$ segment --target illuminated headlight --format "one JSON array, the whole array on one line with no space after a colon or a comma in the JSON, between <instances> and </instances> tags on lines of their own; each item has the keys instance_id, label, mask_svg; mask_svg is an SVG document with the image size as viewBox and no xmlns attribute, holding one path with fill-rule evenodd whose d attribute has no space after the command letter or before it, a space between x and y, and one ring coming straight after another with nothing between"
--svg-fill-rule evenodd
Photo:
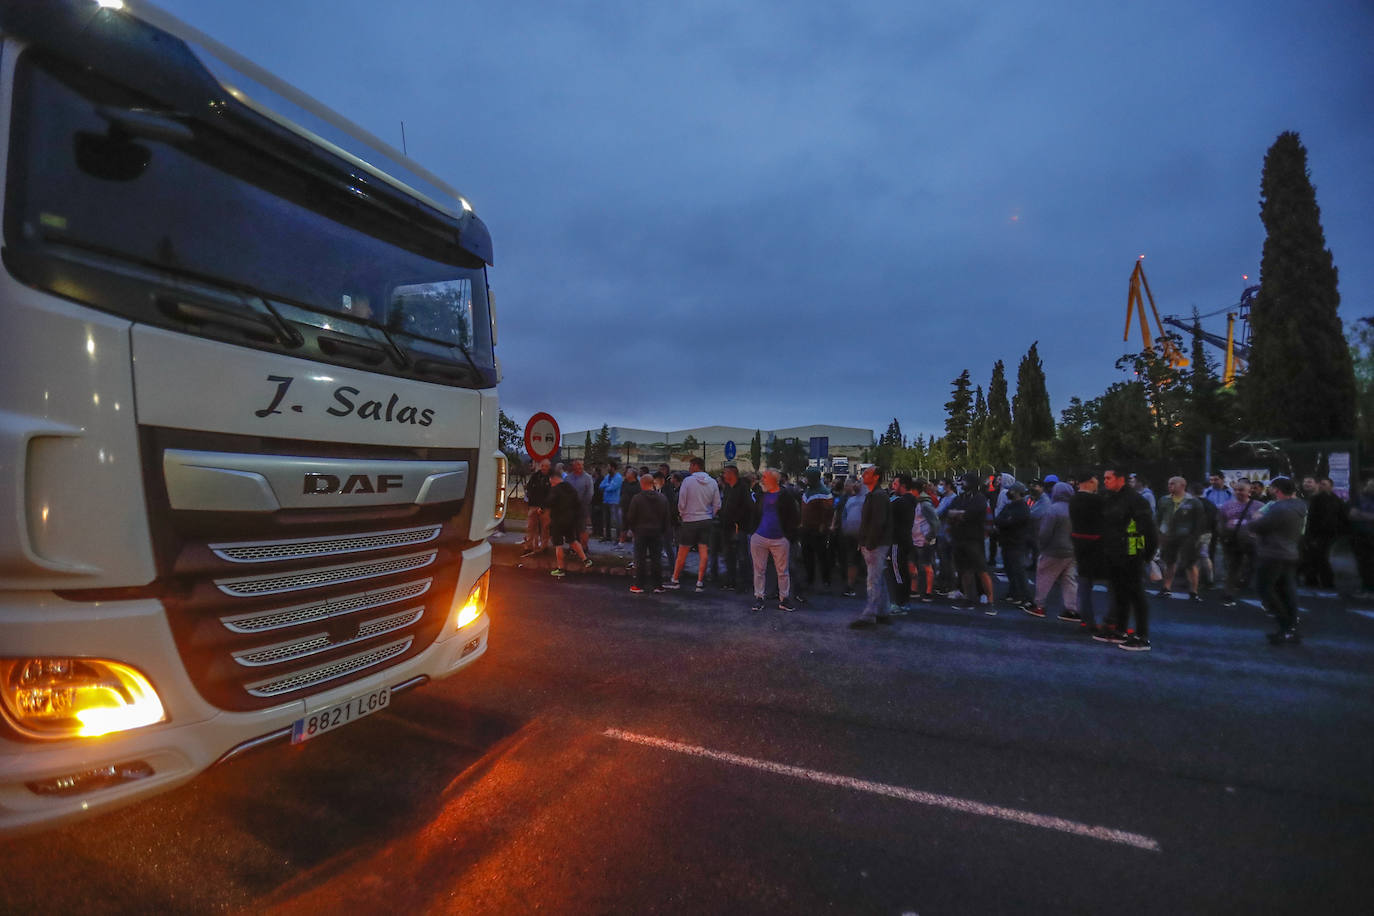
<instances>
[{"instance_id":1,"label":"illuminated headlight","mask_svg":"<svg viewBox=\"0 0 1374 916\"><path fill-rule=\"evenodd\" d=\"M498 521L503 519L506 511L507 489L507 459L503 456L494 458L497 464L496 479L496 493L494 519Z\"/></svg>"},{"instance_id":2,"label":"illuminated headlight","mask_svg":"<svg viewBox=\"0 0 1374 916\"><path fill-rule=\"evenodd\" d=\"M490 572L488 571L481 576L470 592L466 602L459 612L457 619L457 628L461 629L475 621L484 611L488 595L489 580Z\"/></svg>"},{"instance_id":3,"label":"illuminated headlight","mask_svg":"<svg viewBox=\"0 0 1374 916\"><path fill-rule=\"evenodd\" d=\"M140 727L164 721L168 718L155 690L144 675L132 667L111 660L78 658L22 658L0 660L0 704L8 721L23 734L35 738L91 737Z\"/></svg>"}]
</instances>

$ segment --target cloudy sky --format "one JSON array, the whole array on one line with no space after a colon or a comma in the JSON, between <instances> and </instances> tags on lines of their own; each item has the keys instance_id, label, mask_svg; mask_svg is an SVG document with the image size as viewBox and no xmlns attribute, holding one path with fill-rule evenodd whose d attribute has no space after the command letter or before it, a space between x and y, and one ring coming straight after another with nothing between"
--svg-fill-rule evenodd
<instances>
[{"instance_id":1,"label":"cloudy sky","mask_svg":"<svg viewBox=\"0 0 1374 916\"><path fill-rule=\"evenodd\" d=\"M995 359L1004 359L1013 382L1018 359L1038 339L1056 415L1073 395L1092 398L1117 378L1128 276L1139 253L1163 314L1230 306L1258 270L1264 232L1257 211L1263 153L1284 129L1301 133L1339 275L1344 320L1374 313L1374 54L1374 6L1367 2L940 3L884 2L553 2L161 0L162 6L398 146L403 119L410 154L468 195L494 234L504 409L518 420L547 409L569 430L609 424L669 430L716 423L768 429L816 422L884 428L895 415L908 433L941 432L951 380L967 367L985 388Z\"/></svg>"}]
</instances>

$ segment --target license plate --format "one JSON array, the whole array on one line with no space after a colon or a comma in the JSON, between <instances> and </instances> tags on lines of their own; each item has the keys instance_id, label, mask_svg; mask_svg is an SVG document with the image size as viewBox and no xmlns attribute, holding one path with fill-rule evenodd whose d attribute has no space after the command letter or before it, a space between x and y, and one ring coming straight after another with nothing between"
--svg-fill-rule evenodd
<instances>
[{"instance_id":1,"label":"license plate","mask_svg":"<svg viewBox=\"0 0 1374 916\"><path fill-rule=\"evenodd\" d=\"M298 744L357 720L387 707L390 699L390 687L386 686L310 714L294 722L292 727L291 744Z\"/></svg>"}]
</instances>

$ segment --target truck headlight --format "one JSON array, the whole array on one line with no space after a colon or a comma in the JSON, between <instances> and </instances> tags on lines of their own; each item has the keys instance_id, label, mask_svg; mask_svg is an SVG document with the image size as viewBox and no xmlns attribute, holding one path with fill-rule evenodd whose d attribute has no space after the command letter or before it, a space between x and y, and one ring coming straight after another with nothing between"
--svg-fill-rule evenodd
<instances>
[{"instance_id":1,"label":"truck headlight","mask_svg":"<svg viewBox=\"0 0 1374 916\"><path fill-rule=\"evenodd\" d=\"M461 629L476 620L484 611L488 593L490 571L483 573L470 592L466 602L459 612L456 627Z\"/></svg>"},{"instance_id":2,"label":"truck headlight","mask_svg":"<svg viewBox=\"0 0 1374 916\"><path fill-rule=\"evenodd\" d=\"M145 676L134 668L111 660L80 658L20 658L0 660L0 706L11 725L26 736L37 738L91 737L166 721L167 716L157 693Z\"/></svg>"}]
</instances>

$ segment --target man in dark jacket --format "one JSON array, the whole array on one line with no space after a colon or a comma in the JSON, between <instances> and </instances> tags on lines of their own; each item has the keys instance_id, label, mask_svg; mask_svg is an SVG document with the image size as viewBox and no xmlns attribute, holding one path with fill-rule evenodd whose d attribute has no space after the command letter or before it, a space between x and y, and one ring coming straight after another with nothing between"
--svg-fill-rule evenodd
<instances>
[{"instance_id":1,"label":"man in dark jacket","mask_svg":"<svg viewBox=\"0 0 1374 916\"><path fill-rule=\"evenodd\" d=\"M1008 579L1008 591L1006 598L1010 603L1025 608L1033 607L1034 603L1027 577L1027 558L1032 529L1030 509L1026 501L1027 488L1020 481L1013 481L1007 489L1008 499L995 518L998 540L1002 548L1004 568Z\"/></svg>"},{"instance_id":2,"label":"man in dark jacket","mask_svg":"<svg viewBox=\"0 0 1374 916\"><path fill-rule=\"evenodd\" d=\"M987 499L981 489L981 479L977 473L971 472L963 477L964 488L951 504L946 514L949 521L954 563L961 583L962 599L953 606L957 609L973 610L978 604L980 584L988 598L985 614L996 615L995 594L984 556L985 519L988 508Z\"/></svg>"},{"instance_id":3,"label":"man in dark jacket","mask_svg":"<svg viewBox=\"0 0 1374 916\"><path fill-rule=\"evenodd\" d=\"M747 531L753 508L752 495L748 484L741 479L736 466L727 466L723 472L723 485L720 508L718 512L720 545L719 550L725 561L725 574L723 588L733 590L740 587L739 573L741 546L741 533ZM719 581L717 561L711 560L710 565L713 584Z\"/></svg>"},{"instance_id":4,"label":"man in dark jacket","mask_svg":"<svg viewBox=\"0 0 1374 916\"><path fill-rule=\"evenodd\" d=\"M779 609L786 611L796 610L791 599L791 584L789 571L791 542L798 536L800 525L800 511L795 497L790 491L780 488L780 474L772 468L763 470L762 479L763 493L753 507L751 522L750 550L753 566L754 612L763 610L767 562L771 558L777 575L779 590Z\"/></svg>"},{"instance_id":5,"label":"man in dark jacket","mask_svg":"<svg viewBox=\"0 0 1374 916\"><path fill-rule=\"evenodd\" d=\"M1078 633L1104 641L1108 638L1104 628L1097 627L1093 604L1093 586L1095 581L1107 581L1107 576L1102 549L1103 498L1099 491L1098 473L1093 470L1085 470L1079 474L1078 489L1069 500L1069 512L1072 531L1071 535L1077 572L1078 612L1082 619Z\"/></svg>"},{"instance_id":6,"label":"man in dark jacket","mask_svg":"<svg viewBox=\"0 0 1374 916\"><path fill-rule=\"evenodd\" d=\"M903 615L910 611L911 584L909 567L913 550L912 531L915 519L916 499L912 492L914 481L910 474L898 474L893 480L889 499L891 522L891 539L892 547L886 573L891 603L888 608L888 614Z\"/></svg>"},{"instance_id":7,"label":"man in dark jacket","mask_svg":"<svg viewBox=\"0 0 1374 916\"><path fill-rule=\"evenodd\" d=\"M587 568L593 565L586 553L579 537L583 519L583 507L579 495L572 484L566 482L562 473L555 469L550 475L550 488L547 504L550 516L550 538L555 548L556 565L550 574L557 579L565 576L564 566L565 548L570 546Z\"/></svg>"},{"instance_id":8,"label":"man in dark jacket","mask_svg":"<svg viewBox=\"0 0 1374 916\"><path fill-rule=\"evenodd\" d=\"M527 509L525 551L521 557L533 556L547 547L549 523L546 507L550 485L549 480L550 462L546 458L535 464L525 485Z\"/></svg>"},{"instance_id":9,"label":"man in dark jacket","mask_svg":"<svg viewBox=\"0 0 1374 916\"><path fill-rule=\"evenodd\" d=\"M1334 492L1333 482L1328 476L1316 481L1307 477L1302 485L1307 493L1307 524L1302 543L1302 570L1304 585L1329 590L1334 588L1334 573L1330 560L1330 553L1333 543L1341 532L1343 519L1346 512L1344 503Z\"/></svg>"},{"instance_id":10,"label":"man in dark jacket","mask_svg":"<svg viewBox=\"0 0 1374 916\"><path fill-rule=\"evenodd\" d=\"M1126 638L1114 632L1108 639L1129 651L1150 651L1148 624L1149 609L1143 579L1145 566L1158 547L1158 538L1149 502L1127 482L1127 474L1121 466L1113 466L1105 470L1104 481L1107 491L1103 507L1102 526L1102 547L1110 584L1119 609L1121 627L1128 625L1134 612L1135 632Z\"/></svg>"},{"instance_id":11,"label":"man in dark jacket","mask_svg":"<svg viewBox=\"0 0 1374 916\"><path fill-rule=\"evenodd\" d=\"M887 492L880 487L882 473L876 466L870 466L862 472L862 492L866 491L857 541L866 567L867 600L861 616L850 623L850 627L856 629L870 627L877 623L890 624L891 619L887 612L887 599L884 575L891 546L891 510Z\"/></svg>"},{"instance_id":12,"label":"man in dark jacket","mask_svg":"<svg viewBox=\"0 0 1374 916\"><path fill-rule=\"evenodd\" d=\"M654 479L646 474L639 477L640 491L628 504L628 513L623 521L626 528L634 533L635 581L630 590L634 593L642 593L649 584L655 593L663 593L662 580L663 542L664 534L670 523L670 511L667 499L654 485Z\"/></svg>"}]
</instances>

